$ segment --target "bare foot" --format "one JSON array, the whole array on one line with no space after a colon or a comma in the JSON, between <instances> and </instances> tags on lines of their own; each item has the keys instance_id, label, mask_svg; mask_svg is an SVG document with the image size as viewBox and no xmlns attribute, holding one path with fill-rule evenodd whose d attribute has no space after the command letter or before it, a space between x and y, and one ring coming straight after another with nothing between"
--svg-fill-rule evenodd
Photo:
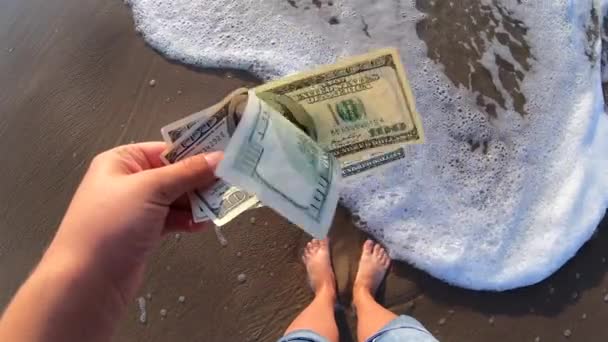
<instances>
[{"instance_id":1,"label":"bare foot","mask_svg":"<svg viewBox=\"0 0 608 342\"><path fill-rule=\"evenodd\" d=\"M364 244L362 249L362 253L357 274L354 282L353 295L368 294L373 297L382 281L390 264L390 258L382 246L368 239Z\"/></svg>"},{"instance_id":2,"label":"bare foot","mask_svg":"<svg viewBox=\"0 0 608 342\"><path fill-rule=\"evenodd\" d=\"M335 296L336 289L335 278L331 263L329 248L329 243L327 239L321 240L313 239L307 244L303 254L302 259L306 267L310 284L315 294L319 294L322 291L329 291L329 294Z\"/></svg>"}]
</instances>

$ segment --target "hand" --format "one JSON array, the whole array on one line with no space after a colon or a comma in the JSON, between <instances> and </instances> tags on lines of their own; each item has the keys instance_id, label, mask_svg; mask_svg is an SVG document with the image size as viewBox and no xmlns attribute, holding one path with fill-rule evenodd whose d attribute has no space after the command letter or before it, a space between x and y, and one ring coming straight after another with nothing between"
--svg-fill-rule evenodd
<instances>
[{"instance_id":1,"label":"hand","mask_svg":"<svg viewBox=\"0 0 608 342\"><path fill-rule=\"evenodd\" d=\"M19 290L0 319L0 341L109 341L116 326L116 321L130 303L141 282L146 259L165 233L176 230L196 231L205 226L192 224L190 211L182 200L185 193L209 185L215 178L213 171L224 155L220 152L196 156L170 166L163 166L159 157L166 145L162 143L144 143L122 146L103 153L94 159L71 203L54 239L38 266Z\"/></svg>"},{"instance_id":2,"label":"hand","mask_svg":"<svg viewBox=\"0 0 608 342\"><path fill-rule=\"evenodd\" d=\"M196 231L206 227L192 223L190 208L184 195L188 192L211 184L215 179L214 170L223 157L221 152L195 156L170 166L163 166L159 155L167 146L163 143L152 142L121 146L100 154L92 162L68 209L55 238L47 254L58 253L65 257L91 260L91 267L104 274L110 283L110 287L119 291L125 302L131 299L141 284L145 263L150 253L166 233L173 231Z\"/></svg>"}]
</instances>

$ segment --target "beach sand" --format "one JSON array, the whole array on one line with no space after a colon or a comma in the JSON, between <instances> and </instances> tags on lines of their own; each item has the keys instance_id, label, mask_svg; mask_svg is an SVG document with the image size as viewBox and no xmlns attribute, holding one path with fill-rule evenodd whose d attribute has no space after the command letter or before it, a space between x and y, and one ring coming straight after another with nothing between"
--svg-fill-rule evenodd
<instances>
[{"instance_id":1,"label":"beach sand","mask_svg":"<svg viewBox=\"0 0 608 342\"><path fill-rule=\"evenodd\" d=\"M100 151L132 141L160 140L160 126L215 103L235 87L256 85L257 80L241 72L196 69L168 61L148 47L134 30L129 9L120 1L86 0L82 1L4 0L0 12L0 153L3 157L3 170L0 182L0 306L4 307L36 263L52 236L74 190L92 157ZM213 232L168 237L151 261L140 296L147 297L147 324L139 323L139 311L136 300L122 320L115 341L274 341L311 298L299 256L308 236L265 207L248 212L229 224L224 230L229 245L222 248ZM605 341L607 334L608 303L603 300L608 290L608 219L605 219L594 238L561 270L541 284L507 293L488 293L468 291L449 286L405 264L394 264L380 298L395 312L411 314L421 321L442 341L533 341L538 335L543 342L564 340L564 330L571 329L571 341ZM350 287L356 271L358 252L365 236L352 225L347 210L339 209L331 234L333 259L344 308L338 315L344 341L352 341L353 315L348 305ZM237 280L239 274L247 275L244 284ZM166 318L161 318L161 308L167 311ZM157 81L154 87L148 86L151 79Z\"/></svg>"}]
</instances>

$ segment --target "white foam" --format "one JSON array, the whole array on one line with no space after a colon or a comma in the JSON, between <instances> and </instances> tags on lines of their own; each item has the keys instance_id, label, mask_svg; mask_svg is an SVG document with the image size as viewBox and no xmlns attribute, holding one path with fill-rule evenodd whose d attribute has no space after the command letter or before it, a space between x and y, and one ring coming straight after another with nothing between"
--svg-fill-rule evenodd
<instances>
[{"instance_id":1,"label":"white foam","mask_svg":"<svg viewBox=\"0 0 608 342\"><path fill-rule=\"evenodd\" d=\"M138 307L140 312L139 319L140 323L145 324L147 321L146 301L147 300L143 297L138 297L137 300Z\"/></svg>"},{"instance_id":2,"label":"white foam","mask_svg":"<svg viewBox=\"0 0 608 342\"><path fill-rule=\"evenodd\" d=\"M294 0L295 8L286 1L130 0L137 27L148 43L171 58L204 67L227 67L249 70L264 78L274 78L377 47L397 46L401 51L424 123L428 143L408 149L409 159L374 176L346 185L343 202L360 218L361 226L386 244L394 258L404 260L452 284L474 289L503 290L537 283L557 270L589 239L605 212L608 202L608 116L604 114L599 62L591 63L584 52L600 53L600 42L590 47L586 36L592 0L527 1L503 0L501 5L529 28L527 37L534 59L528 59L532 69L526 72L507 48L494 39L485 37L486 51L480 64L490 72L498 91L505 100L505 109L499 108L498 119L489 119L475 103L477 95L463 86L456 86L444 75L444 67L427 58L427 45L417 37L415 24L425 16L414 8L414 1L368 0L335 1L332 7L325 0L319 9L309 0ZM525 117L515 111L513 100L501 82L498 68L491 57L496 53L526 75L519 85L527 100ZM488 142L486 154L481 147L473 151L468 139ZM502 16L490 0L481 0L498 17ZM466 44L471 49L482 49L472 40ZM332 17L339 18L339 25L329 25ZM508 33L500 24L495 30ZM496 103L494 99L486 98L486 103ZM362 30L366 26L371 39Z\"/></svg>"}]
</instances>

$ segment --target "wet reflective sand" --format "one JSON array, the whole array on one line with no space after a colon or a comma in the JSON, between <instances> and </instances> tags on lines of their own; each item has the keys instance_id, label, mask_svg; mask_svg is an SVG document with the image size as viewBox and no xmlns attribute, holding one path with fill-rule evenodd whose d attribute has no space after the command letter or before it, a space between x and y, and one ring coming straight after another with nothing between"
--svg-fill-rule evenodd
<instances>
[{"instance_id":1,"label":"wet reflective sand","mask_svg":"<svg viewBox=\"0 0 608 342\"><path fill-rule=\"evenodd\" d=\"M96 153L117 144L160 138L158 130L164 124L209 105L236 86L256 84L256 80L240 72L197 70L169 62L147 47L133 29L129 10L119 1L78 1L6 0L0 10L0 68L2 91L0 95L0 153L3 157L3 176L0 182L0 302L4 306L44 250L88 161ZM141 295L152 294L147 304L148 324L139 324L137 302L123 319L116 341L274 341L311 296L298 257L307 237L268 209L259 209L238 219L225 229L229 245L221 248L213 232L167 239L152 260ZM408 266L396 263L387 279L382 300L396 312L414 314L444 341L532 341L539 335L542 341L560 341L566 328L572 331L571 341L605 341L608 306L603 299L608 290L608 224L605 220L597 235L561 271L539 285L499 295L455 289ZM452 81L483 93L482 107L502 106L508 99L498 91L482 65L477 65L478 51L466 51L453 41L472 43L477 39L465 35L460 26L479 30L479 26L466 16L454 16L455 27L444 29L427 20L419 25L419 33L429 44L432 58L449 65L449 54L461 54L476 67L474 76L457 64L445 71ZM333 257L344 304L348 302L359 249L365 237L353 227L346 211L340 209L333 229ZM503 23L518 40L506 42L519 63L503 67L503 84L514 83L509 94L514 103L526 103L516 85L525 75L527 58L534 58L525 48L526 30L504 16ZM432 16L448 16L446 6L418 4L419 8ZM338 314L347 342L350 330L342 324L353 321L350 309ZM471 1L470 11L483 13L483 8ZM242 285L237 278L242 273L248 277ZM167 309L167 317L161 320L160 309ZM154 88L147 86L151 78L158 82ZM488 18L486 24L492 26L497 19Z\"/></svg>"}]
</instances>

